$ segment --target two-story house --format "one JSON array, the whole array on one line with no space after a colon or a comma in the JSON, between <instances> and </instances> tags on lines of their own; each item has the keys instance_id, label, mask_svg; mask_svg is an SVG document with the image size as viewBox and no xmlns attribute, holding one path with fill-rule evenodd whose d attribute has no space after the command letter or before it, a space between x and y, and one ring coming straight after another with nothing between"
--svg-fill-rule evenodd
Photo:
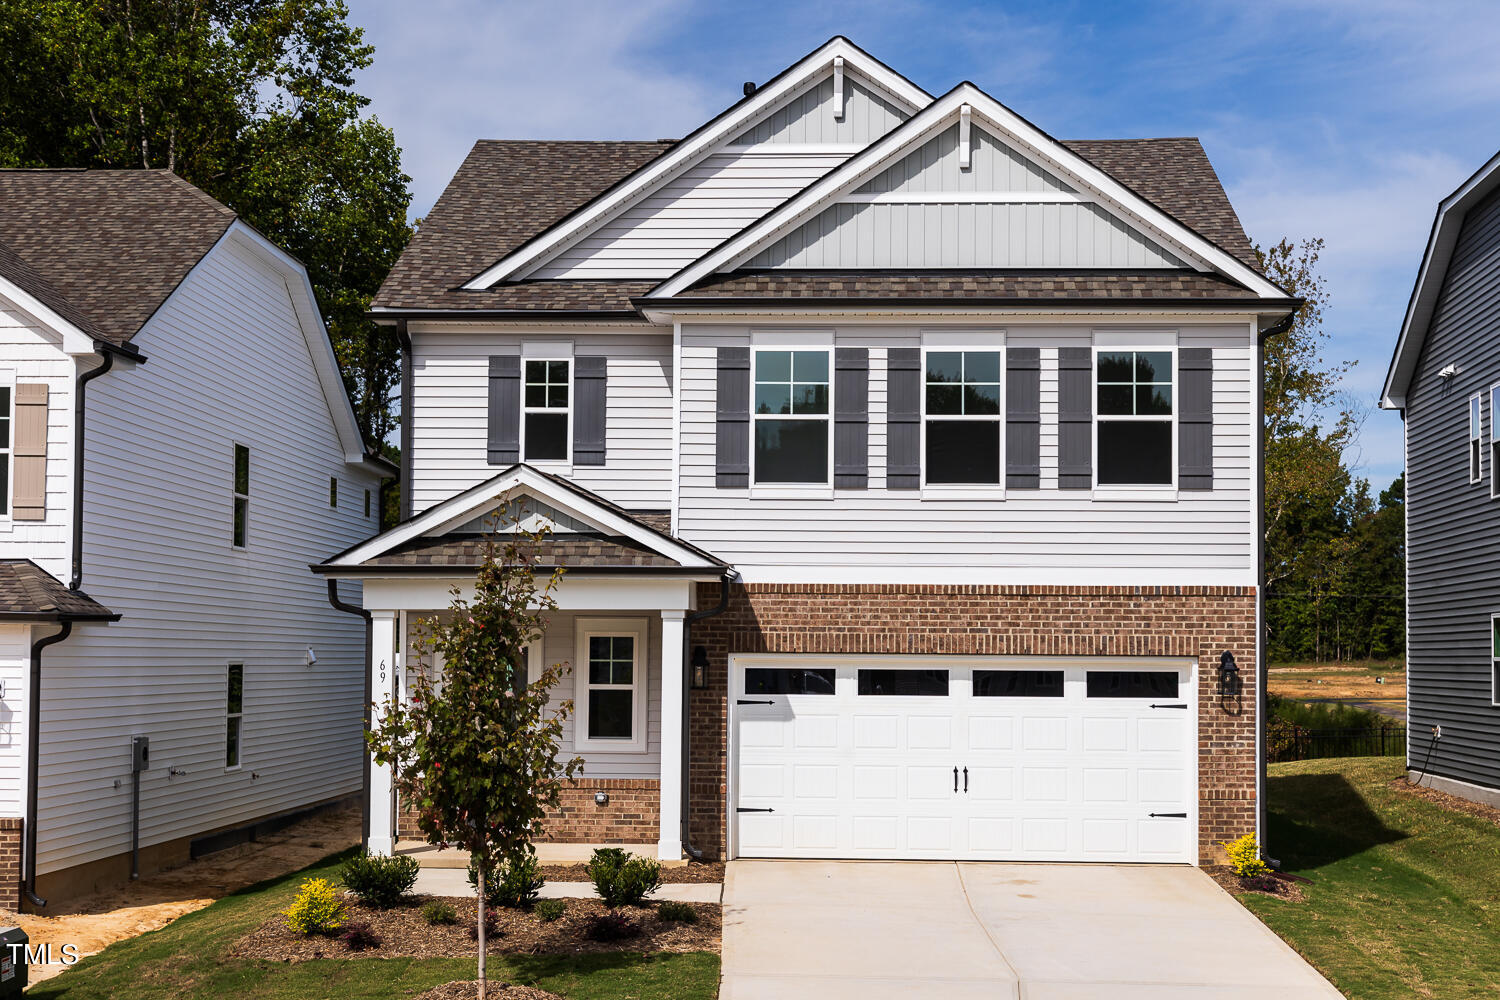
<instances>
[{"instance_id":1,"label":"two-story house","mask_svg":"<svg viewBox=\"0 0 1500 1000\"><path fill-rule=\"evenodd\" d=\"M322 573L361 581L375 636L371 668L377 697L399 693L413 619L448 606L448 590L473 579L482 516L517 502L556 528L537 565L567 567L557 610L534 658L573 668L558 694L577 703L564 748L587 762L548 831L556 842L638 844L663 856L1035 859L1198 863L1225 840L1259 828L1259 343L1296 305L1264 275L1202 148L1193 138L1059 142L968 82L935 98L842 37L831 40L678 142L479 141L376 296L375 311L406 343L403 440L411 519L325 562ZM391 850L402 812L380 767L372 777L372 850Z\"/></svg>"},{"instance_id":2,"label":"two-story house","mask_svg":"<svg viewBox=\"0 0 1500 1000\"><path fill-rule=\"evenodd\" d=\"M1500 524L1500 341L1492 324L1500 313L1500 157L1499 153L1439 205L1383 390L1382 406L1400 411L1404 424L1406 502L1408 767L1414 780L1480 802L1500 806L1500 558L1492 543Z\"/></svg>"},{"instance_id":3,"label":"two-story house","mask_svg":"<svg viewBox=\"0 0 1500 1000\"><path fill-rule=\"evenodd\" d=\"M378 528L378 483L396 470L367 455L304 269L223 205L166 171L0 170L0 909L79 892L231 842L249 826L361 793L365 625L334 608L308 564Z\"/></svg>"}]
</instances>

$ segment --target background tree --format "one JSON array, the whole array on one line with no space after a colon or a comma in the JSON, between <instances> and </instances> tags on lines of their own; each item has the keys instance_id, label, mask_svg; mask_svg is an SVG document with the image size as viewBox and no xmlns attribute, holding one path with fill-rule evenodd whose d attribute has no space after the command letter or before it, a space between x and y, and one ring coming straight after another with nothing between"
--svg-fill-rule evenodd
<instances>
[{"instance_id":1,"label":"background tree","mask_svg":"<svg viewBox=\"0 0 1500 1000\"><path fill-rule=\"evenodd\" d=\"M361 429L372 446L380 446L397 424L391 398L399 376L399 349L392 335L377 328L364 316L370 300L412 233L406 219L410 196L393 133L363 111L369 101L354 90L356 72L371 65L373 53L341 0L0 0L0 166L146 168L171 169L227 205L306 265L343 370Z\"/></svg>"},{"instance_id":2,"label":"background tree","mask_svg":"<svg viewBox=\"0 0 1500 1000\"><path fill-rule=\"evenodd\" d=\"M378 762L392 766L400 800L414 810L417 825L429 843L456 842L468 850L477 872L480 998L485 997L485 878L496 858L514 862L530 858L549 809L557 808L563 779L571 778L582 764L581 758L559 761L563 722L573 709L571 700L548 712L549 691L566 672L566 666L544 666L537 680L527 684L527 647L544 632L546 614L555 609L554 592L563 574L559 567L539 590L528 558L546 532L524 533L515 522L512 531L488 536L472 599L465 599L456 587L448 615L419 622L416 631L417 670L405 704L387 699L367 740Z\"/></svg>"}]
</instances>

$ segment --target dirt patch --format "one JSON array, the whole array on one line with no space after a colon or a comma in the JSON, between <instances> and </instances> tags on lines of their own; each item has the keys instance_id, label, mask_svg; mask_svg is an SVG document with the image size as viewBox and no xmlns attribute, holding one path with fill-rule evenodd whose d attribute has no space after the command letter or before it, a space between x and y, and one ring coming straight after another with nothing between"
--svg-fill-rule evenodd
<instances>
[{"instance_id":1,"label":"dirt patch","mask_svg":"<svg viewBox=\"0 0 1500 1000\"><path fill-rule=\"evenodd\" d=\"M360 842L360 816L357 808L316 815L259 840L173 867L94 895L50 902L45 915L0 913L0 924L18 925L27 932L32 944L51 943L55 955L63 944L75 944L81 957L96 953L113 943L155 930L238 889L297 870ZM56 964L29 968L30 983L40 982L64 971L64 965Z\"/></svg>"},{"instance_id":2,"label":"dirt patch","mask_svg":"<svg viewBox=\"0 0 1500 1000\"><path fill-rule=\"evenodd\" d=\"M1205 866L1204 871L1222 888L1231 895L1255 895L1266 896L1288 902L1305 902L1305 895L1300 884L1286 876L1272 872L1264 883L1260 885L1247 884L1247 880L1235 874L1229 866L1225 865Z\"/></svg>"},{"instance_id":3,"label":"dirt patch","mask_svg":"<svg viewBox=\"0 0 1500 1000\"><path fill-rule=\"evenodd\" d=\"M1405 666L1399 661L1385 663L1365 663L1339 666L1331 664L1306 664L1273 666L1268 669L1268 691L1272 694L1295 700L1342 701L1369 703L1370 708L1377 711L1388 710L1404 716L1405 700Z\"/></svg>"},{"instance_id":4,"label":"dirt patch","mask_svg":"<svg viewBox=\"0 0 1500 1000\"><path fill-rule=\"evenodd\" d=\"M429 925L421 914L422 897L414 899L411 904L386 910L367 908L346 895L349 923L366 923L381 944L354 953L335 936L306 936L288 929L279 914L233 944L230 956L295 963L320 958L465 958L475 954L476 900L446 899L458 916L457 924ZM496 937L487 940L487 951L492 954L571 955L621 951L642 952L719 951L722 916L718 904L687 904L699 915L696 923L661 920L655 906L625 907L611 912L626 916L640 928L639 935L605 943L588 939L586 931L590 918L609 912L598 899L567 899L563 916L552 922L543 921L536 912L503 908L492 910Z\"/></svg>"},{"instance_id":5,"label":"dirt patch","mask_svg":"<svg viewBox=\"0 0 1500 1000\"><path fill-rule=\"evenodd\" d=\"M725 862L691 862L686 865L663 867L660 881L665 884L723 883L725 871ZM553 865L541 866L540 871L544 880L550 882L591 882L585 863L572 865Z\"/></svg>"},{"instance_id":6,"label":"dirt patch","mask_svg":"<svg viewBox=\"0 0 1500 1000\"><path fill-rule=\"evenodd\" d=\"M487 984L487 997L491 1000L564 1000L557 995L533 987L519 986L504 986L492 981ZM415 1000L478 1000L478 980L453 982L436 987L419 995Z\"/></svg>"},{"instance_id":7,"label":"dirt patch","mask_svg":"<svg viewBox=\"0 0 1500 1000\"><path fill-rule=\"evenodd\" d=\"M1476 802L1426 786L1409 783L1405 777L1392 780L1390 784L1393 789L1422 799L1452 811L1462 812L1500 825L1500 808Z\"/></svg>"}]
</instances>

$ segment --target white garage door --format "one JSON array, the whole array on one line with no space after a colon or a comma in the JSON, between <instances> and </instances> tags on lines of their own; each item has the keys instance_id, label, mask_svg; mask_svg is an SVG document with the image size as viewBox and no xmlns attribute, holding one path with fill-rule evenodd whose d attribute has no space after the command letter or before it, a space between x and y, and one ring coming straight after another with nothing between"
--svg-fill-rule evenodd
<instances>
[{"instance_id":1,"label":"white garage door","mask_svg":"<svg viewBox=\"0 0 1500 1000\"><path fill-rule=\"evenodd\" d=\"M1008 662L910 661L737 658L734 676L734 782L729 800L735 852L740 857L1186 862L1196 860L1196 689L1194 660L1152 658Z\"/></svg>"}]
</instances>

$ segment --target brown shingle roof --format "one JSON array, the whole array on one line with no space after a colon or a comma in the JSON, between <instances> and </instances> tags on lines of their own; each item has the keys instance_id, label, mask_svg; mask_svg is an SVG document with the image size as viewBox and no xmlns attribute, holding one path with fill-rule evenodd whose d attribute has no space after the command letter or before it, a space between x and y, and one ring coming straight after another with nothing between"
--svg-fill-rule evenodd
<instances>
[{"instance_id":1,"label":"brown shingle roof","mask_svg":"<svg viewBox=\"0 0 1500 1000\"><path fill-rule=\"evenodd\" d=\"M678 562L622 537L557 535L544 538L538 545L522 547L520 554L544 570L560 566L571 569L610 568L670 568L680 566ZM408 569L435 568L476 569L481 565L485 549L485 535L450 535L419 538L365 561L362 567Z\"/></svg>"},{"instance_id":2,"label":"brown shingle roof","mask_svg":"<svg viewBox=\"0 0 1500 1000\"><path fill-rule=\"evenodd\" d=\"M1002 272L923 272L896 274L878 272L778 271L735 272L717 275L673 298L677 302L700 300L711 304L720 300L778 298L802 301L863 299L938 302L948 299L1020 300L1161 299L1206 300L1256 298L1255 293L1221 276L1188 271L1120 273L1095 271L1057 272L1022 271Z\"/></svg>"},{"instance_id":3,"label":"brown shingle roof","mask_svg":"<svg viewBox=\"0 0 1500 1000\"><path fill-rule=\"evenodd\" d=\"M0 559L0 619L71 620L113 620L119 617L81 592L72 591L29 559Z\"/></svg>"},{"instance_id":4,"label":"brown shingle roof","mask_svg":"<svg viewBox=\"0 0 1500 1000\"><path fill-rule=\"evenodd\" d=\"M118 345L128 342L235 220L234 212L167 170L142 170L0 169L0 238L87 321L95 334Z\"/></svg>"},{"instance_id":5,"label":"brown shingle roof","mask_svg":"<svg viewBox=\"0 0 1500 1000\"><path fill-rule=\"evenodd\" d=\"M476 143L382 286L373 303L376 308L470 311L507 310L589 312L631 312L630 298L646 293L657 281L597 280L526 281L466 292L458 288L523 243L546 230L672 147L664 142L484 141ZM1247 238L1199 141L1191 138L1068 141L1068 146L1171 215L1253 267L1257 266ZM1150 293L1145 283L1136 285L1137 295Z\"/></svg>"},{"instance_id":6,"label":"brown shingle roof","mask_svg":"<svg viewBox=\"0 0 1500 1000\"><path fill-rule=\"evenodd\" d=\"M10 281L88 335L94 337L101 336L87 317L70 303L48 280L4 243L0 241L0 276Z\"/></svg>"}]
</instances>

